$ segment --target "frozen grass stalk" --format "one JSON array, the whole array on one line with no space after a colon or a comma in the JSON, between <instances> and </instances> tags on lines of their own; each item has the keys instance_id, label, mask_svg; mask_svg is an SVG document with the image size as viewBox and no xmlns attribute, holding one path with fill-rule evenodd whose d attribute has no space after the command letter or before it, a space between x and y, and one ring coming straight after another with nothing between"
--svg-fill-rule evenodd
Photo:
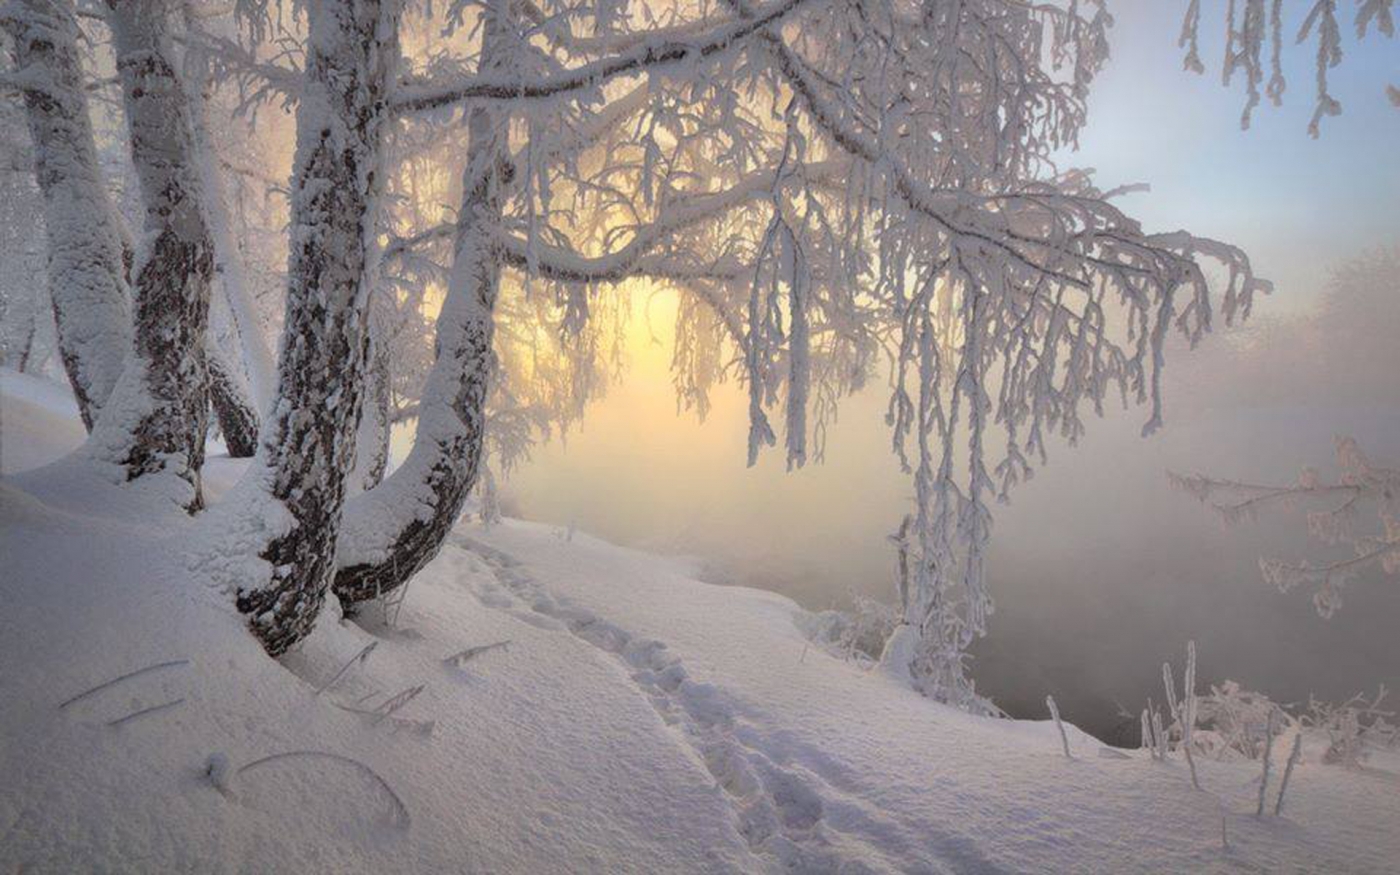
<instances>
[{"instance_id":1,"label":"frozen grass stalk","mask_svg":"<svg viewBox=\"0 0 1400 875\"><path fill-rule=\"evenodd\" d=\"M1072 759L1067 739L1067 735L1062 722L1058 708L1052 695L1047 695L1046 702L1052 717L1057 727L1062 741L1063 750L1066 757Z\"/></svg>"},{"instance_id":2,"label":"frozen grass stalk","mask_svg":"<svg viewBox=\"0 0 1400 875\"><path fill-rule=\"evenodd\" d=\"M1271 754L1274 731L1275 719L1274 713L1270 712L1266 726L1266 737L1256 816L1263 816L1265 808L1265 796L1269 779Z\"/></svg>"},{"instance_id":3,"label":"frozen grass stalk","mask_svg":"<svg viewBox=\"0 0 1400 875\"><path fill-rule=\"evenodd\" d=\"M119 718L108 721L106 725L113 727L123 725L129 722L151 714L179 706L186 700L184 696L177 699L141 709Z\"/></svg>"},{"instance_id":4,"label":"frozen grass stalk","mask_svg":"<svg viewBox=\"0 0 1400 875\"><path fill-rule=\"evenodd\" d=\"M178 659L154 664L122 675L77 694L62 702L56 707L64 709L75 703L124 681L161 669L188 664L188 659Z\"/></svg>"},{"instance_id":5,"label":"frozen grass stalk","mask_svg":"<svg viewBox=\"0 0 1400 875\"><path fill-rule=\"evenodd\" d=\"M1162 668L1163 680L1167 701L1169 717L1175 720L1179 720L1181 716L1175 694L1174 686L1170 662L1164 662Z\"/></svg>"},{"instance_id":6,"label":"frozen grass stalk","mask_svg":"<svg viewBox=\"0 0 1400 875\"><path fill-rule=\"evenodd\" d=\"M314 693L318 696L337 683L351 667L358 663L362 664L378 644L378 641L372 641L341 667L339 671L326 683Z\"/></svg>"},{"instance_id":7,"label":"frozen grass stalk","mask_svg":"<svg viewBox=\"0 0 1400 875\"><path fill-rule=\"evenodd\" d=\"M1160 712L1153 707L1151 716L1153 733L1156 744L1156 755L1159 760L1165 762L1167 759L1167 739Z\"/></svg>"},{"instance_id":8,"label":"frozen grass stalk","mask_svg":"<svg viewBox=\"0 0 1400 875\"><path fill-rule=\"evenodd\" d=\"M1201 790L1192 749L1196 712L1195 680L1196 674L1196 649L1194 639L1187 643L1187 659L1185 671L1182 705L1182 727L1183 749L1190 769L1193 785L1197 790Z\"/></svg>"},{"instance_id":9,"label":"frozen grass stalk","mask_svg":"<svg viewBox=\"0 0 1400 875\"><path fill-rule=\"evenodd\" d=\"M1290 754L1288 758L1274 810L1275 817L1281 814L1286 791L1294 766L1300 758L1302 734L1301 728L1296 732Z\"/></svg>"},{"instance_id":10,"label":"frozen grass stalk","mask_svg":"<svg viewBox=\"0 0 1400 875\"><path fill-rule=\"evenodd\" d=\"M470 647L449 656L443 660L444 664L456 666L460 666L477 657L497 649L508 650L511 640L507 639L495 643Z\"/></svg>"},{"instance_id":11,"label":"frozen grass stalk","mask_svg":"<svg viewBox=\"0 0 1400 875\"><path fill-rule=\"evenodd\" d=\"M237 770L236 775L241 775L249 771L269 764L294 758L309 759L321 759L345 764L355 768L369 777L384 791L391 804L391 823L395 826L406 830L412 820L403 801L384 778L371 767L360 761L343 755L329 752L312 750L294 750L281 753L269 755L245 764Z\"/></svg>"}]
</instances>

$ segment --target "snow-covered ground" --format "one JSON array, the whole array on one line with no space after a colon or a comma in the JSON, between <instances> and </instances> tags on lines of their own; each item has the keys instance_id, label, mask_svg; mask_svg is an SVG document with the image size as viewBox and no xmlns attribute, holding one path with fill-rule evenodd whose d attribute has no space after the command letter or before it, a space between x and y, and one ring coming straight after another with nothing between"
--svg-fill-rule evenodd
<instances>
[{"instance_id":1,"label":"snow-covered ground","mask_svg":"<svg viewBox=\"0 0 1400 875\"><path fill-rule=\"evenodd\" d=\"M0 872L820 872L1394 872L1400 859L1400 761L1376 757L1363 772L1323 765L1310 745L1293 775L1283 816L1255 818L1258 763L1199 763L1204 791L1193 790L1184 761L1158 763L1135 751L1105 757L1097 741L1070 728L1071 759L1064 758L1053 723L977 719L946 708L808 643L799 629L800 607L775 593L699 583L686 565L533 523L460 524L440 557L412 582L401 605L343 622L329 610L316 633L281 663L266 658L224 596L186 570L190 520L174 510L146 504L61 459L83 436L63 388L7 372L0 375L4 478L0 496ZM210 492L225 489L238 473L235 462L211 459ZM500 642L510 642L454 661L453 654Z\"/></svg>"}]
</instances>

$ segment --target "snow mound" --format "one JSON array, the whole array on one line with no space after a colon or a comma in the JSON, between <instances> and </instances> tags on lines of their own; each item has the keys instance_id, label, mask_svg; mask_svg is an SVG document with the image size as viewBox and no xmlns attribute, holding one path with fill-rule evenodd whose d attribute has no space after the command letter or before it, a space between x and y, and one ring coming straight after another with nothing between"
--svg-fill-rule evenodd
<instances>
[{"instance_id":1,"label":"snow mound","mask_svg":"<svg viewBox=\"0 0 1400 875\"><path fill-rule=\"evenodd\" d=\"M279 662L265 657L224 596L188 571L189 518L114 487L77 465L61 462L0 481L0 543L6 597L0 635L0 871L51 872L938 872L1390 871L1400 855L1400 779L1395 762L1377 760L1363 773L1323 765L1311 749L1293 774L1284 816L1255 819L1257 763L1199 763L1204 792L1193 791L1184 762L1155 763L1134 751L1106 759L1095 740L1068 726L1072 759L1064 758L1053 723L978 719L928 701L881 674L807 644L796 604L773 593L697 582L682 564L527 522L458 526L441 555L411 583L401 605L372 605L352 623L329 609L313 636ZM40 465L70 416L24 394L35 386L5 374L6 452Z\"/></svg>"}]
</instances>

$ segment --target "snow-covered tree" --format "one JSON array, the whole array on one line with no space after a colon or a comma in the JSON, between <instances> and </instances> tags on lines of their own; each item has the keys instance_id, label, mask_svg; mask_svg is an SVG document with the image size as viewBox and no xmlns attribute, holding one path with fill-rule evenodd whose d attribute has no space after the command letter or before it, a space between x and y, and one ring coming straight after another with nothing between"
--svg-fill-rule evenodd
<instances>
[{"instance_id":1,"label":"snow-covered tree","mask_svg":"<svg viewBox=\"0 0 1400 875\"><path fill-rule=\"evenodd\" d=\"M278 395L261 435L258 455L222 514L209 523L214 556L205 556L206 568L234 591L237 606L269 653L279 655L309 631L319 613L330 581L342 507L354 460L354 443L365 373L368 320L367 265L370 259L372 202L384 179L379 146L387 118L387 95L399 59L397 0L324 0L308 9L305 70L297 110L297 147L292 183L287 302L278 372Z\"/></svg>"},{"instance_id":2,"label":"snow-covered tree","mask_svg":"<svg viewBox=\"0 0 1400 875\"><path fill-rule=\"evenodd\" d=\"M460 70L451 58L406 78L392 102L404 114L439 113L505 101L524 141L512 166L513 213L492 245L530 279L559 283L562 305L585 317L589 285L643 274L666 277L704 305L708 327L701 336L688 324L678 385L700 404L715 361L731 361L750 389L750 458L777 438L766 411L781 402L789 464L801 465L839 395L864 383L883 344L894 366L891 423L918 490L904 622L886 654L890 667L938 697L970 702L960 654L983 627L989 606L981 560L989 533L988 500L1024 477L1051 430L1076 439L1081 405L1100 406L1110 391L1153 404L1149 430L1160 421L1158 378L1166 333L1174 324L1194 340L1207 330L1218 307L1228 319L1245 310L1260 285L1237 250L1183 233L1147 235L1080 174L1055 172L1049 155L1072 141L1084 117L1083 98L1106 48L1103 12L990 2L885 8L810 1L675 13L662 28L614 20L601 32L590 3L527 9L506 70ZM341 545L354 566L393 566L394 532L446 529L426 520L446 506L425 465L407 495L365 493L374 520L405 520ZM1225 263L1230 278L1220 302L1214 302L1195 257ZM575 137L542 135L541 116L573 122ZM989 460L986 445L995 432L1005 443L1002 455ZM457 236L461 214L451 229L423 233Z\"/></svg>"},{"instance_id":3,"label":"snow-covered tree","mask_svg":"<svg viewBox=\"0 0 1400 875\"><path fill-rule=\"evenodd\" d=\"M47 355L46 330L52 323L47 287L36 279L45 274L45 257L43 243L44 203L37 186L24 109L17 102L0 99L0 207L0 352L4 365L21 371L41 370Z\"/></svg>"},{"instance_id":4,"label":"snow-covered tree","mask_svg":"<svg viewBox=\"0 0 1400 875\"><path fill-rule=\"evenodd\" d=\"M568 420L600 386L602 286L622 294L640 277L681 291L674 374L680 404L705 412L708 391L719 379L740 379L749 392L749 462L780 437L790 469L823 455L825 428L841 400L888 366L894 448L914 476L916 499L903 544L902 622L886 647L885 664L933 696L975 706L962 655L991 610L983 570L992 496L1004 497L1057 432L1072 442L1082 431L1081 410L1100 408L1110 395L1151 405L1147 431L1161 423L1159 376L1169 329L1199 339L1216 317L1244 313L1261 284L1234 248L1184 233L1147 234L1084 174L1058 168L1051 157L1075 143L1089 87L1106 54L1109 17L1099 3L1025 4L1012 0L872 4L863 0L730 0L661 6L605 0L473 0L413 7L399 75L399 8L393 0L325 0L305 7L234 3L234 31L185 10L180 37L188 79L178 106L180 161L158 166L212 199L203 211L183 202L205 239L168 325L202 325L211 263L226 265L247 225L222 218L214 165L241 180L259 175L214 149L208 130L220 87L237 90L237 110L251 114L270 99L296 105L297 129L279 379L250 473L211 521L204 567L231 590L269 652L281 653L311 628L331 578L346 603L392 590L435 554L480 471L492 427L518 447L533 424ZM415 369L394 341L423 335L426 288L406 292L400 260L415 259L444 295L415 408L418 430L408 462L377 485L396 389ZM548 384L530 364L523 384L491 386L495 350L529 349L541 330L556 332L568 360L557 412L521 415L522 386ZM425 161L461 180L450 216L399 232L393 197L380 199L396 161ZM246 281L221 277L237 334L261 332ZM128 99L135 159L148 206L163 189L141 158L141 104ZM1220 261L1229 279L1215 296L1196 259ZM256 345L243 338L244 369L257 385ZM419 138L427 154L397 147ZM186 433L203 414L188 406ZM360 427L366 392L374 414Z\"/></svg>"},{"instance_id":5,"label":"snow-covered tree","mask_svg":"<svg viewBox=\"0 0 1400 875\"><path fill-rule=\"evenodd\" d=\"M117 466L127 481L158 475L171 497L192 511L202 507L200 480L209 402L205 348L214 253L204 218L187 105L169 39L166 4L157 0L110 3L110 23L129 136L132 162L139 182L144 215L141 239L133 261L134 317L132 350L105 412L97 422L85 452Z\"/></svg>"},{"instance_id":6,"label":"snow-covered tree","mask_svg":"<svg viewBox=\"0 0 1400 875\"><path fill-rule=\"evenodd\" d=\"M343 602L354 603L396 588L435 556L475 481L481 464L485 429L485 406L492 366L493 313L500 285L501 264L492 236L500 221L501 189L509 174L508 130L496 117L492 105L472 107L467 120L467 150L453 240L452 268L438 323L434 362L422 395L414 444L406 461L382 483L350 500L337 550L334 589ZM480 75L494 74L510 65L512 44L507 37L506 2L490 5L481 20Z\"/></svg>"},{"instance_id":7,"label":"snow-covered tree","mask_svg":"<svg viewBox=\"0 0 1400 875\"><path fill-rule=\"evenodd\" d=\"M96 333L86 345L70 339L85 323L64 318L65 306L57 312L59 325L72 329L59 335L60 346L67 342L69 349L64 355L75 394L90 426L95 422L83 400L92 397L82 382L85 371L100 371L113 386L123 367L131 344L131 329L127 294L137 252L121 217L110 201L100 168L94 159L88 174L43 173L45 150L35 149L35 171L52 185L59 183L82 194L76 200L64 193L52 204L55 210L83 209L82 216L69 216L70 222L57 225L58 233L47 235L50 252L50 281L62 284L55 302L71 299L74 289L103 290L98 300L101 305L91 315L99 321L86 327ZM257 417L247 397L240 368L229 362L225 353L206 338L200 342L214 376L210 395L231 452L235 455L250 455L256 432ZM75 121L66 132L63 139L74 156L97 155L98 151L83 94L90 86L83 82ZM178 122L186 114L184 101L178 92L143 92L141 102L154 107L155 116L178 131ZM99 442L108 444L101 456L112 458L132 456L131 435L121 433L121 426L115 431L109 428ZM139 14L158 14L152 39L161 45L160 56L165 64L170 64L170 47L165 37L165 9L163 4ZM173 145L188 152L184 142L171 139L155 153L133 142L132 159L163 162L168 159L161 153ZM162 217L174 200L202 208L204 203L189 192L182 192L147 209ZM30 87L28 104L31 122L41 117L37 114L54 105ZM45 6L53 24L72 12L60 6ZM95 257L106 241L116 241L116 257ZM113 14L130 20L141 7L125 4ZM180 427L188 431L190 444L198 442L199 421ZM153 313L172 319L168 300L156 306ZM147 427L141 440L151 446L160 441L153 430ZM90 350L106 336L103 358L95 360ZM125 479L134 479L152 466L141 466L126 471ZM31 307L29 321L31 338L35 323ZM178 266L174 276L185 277L185 267ZM20 22L23 17L12 11L11 22ZM111 387L101 393L99 400L105 403ZM140 314L140 291L138 287L137 310ZM46 136L52 141L55 135L51 129ZM69 72L80 77L81 68ZM81 278L72 271L81 268ZM114 338L121 338L120 350ZM45 21L31 17L27 21ZM197 236L197 228L189 231ZM202 337L202 328L195 336Z\"/></svg>"},{"instance_id":8,"label":"snow-covered tree","mask_svg":"<svg viewBox=\"0 0 1400 875\"><path fill-rule=\"evenodd\" d=\"M104 220L111 209L102 178L90 119L75 10L67 0L18 0L0 7L0 24L11 38L15 70L0 78L0 86L23 95L33 152L33 167L44 202L44 228L47 239L49 295L55 319L57 345L84 423L90 430L110 397L131 346L131 321L128 313L121 240L114 221Z\"/></svg>"}]
</instances>

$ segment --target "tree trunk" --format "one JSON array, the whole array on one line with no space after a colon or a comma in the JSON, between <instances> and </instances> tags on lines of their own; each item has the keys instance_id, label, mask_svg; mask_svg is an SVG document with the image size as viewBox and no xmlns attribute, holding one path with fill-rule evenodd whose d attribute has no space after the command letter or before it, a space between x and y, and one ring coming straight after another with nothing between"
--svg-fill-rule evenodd
<instances>
[{"instance_id":1,"label":"tree trunk","mask_svg":"<svg viewBox=\"0 0 1400 875\"><path fill-rule=\"evenodd\" d=\"M334 591L346 607L396 589L437 555L477 478L482 459L486 403L493 364L493 313L500 280L500 259L491 242L501 211L499 188L506 180L508 157L500 111L479 106L471 111L468 123L469 142L448 293L438 318L435 360L424 389L414 443L405 462L378 487L350 499L337 550ZM500 23L489 6L483 33L483 68L499 63Z\"/></svg>"},{"instance_id":2,"label":"tree trunk","mask_svg":"<svg viewBox=\"0 0 1400 875\"><path fill-rule=\"evenodd\" d=\"M382 336L376 329L377 316L373 304L370 315L370 336L367 368L365 400L356 440L355 464L347 494L351 496L373 489L382 482L387 468L392 424L390 408L391 397L389 352Z\"/></svg>"},{"instance_id":3,"label":"tree trunk","mask_svg":"<svg viewBox=\"0 0 1400 875\"><path fill-rule=\"evenodd\" d=\"M157 0L109 2L117 70L122 87L132 155L144 208L144 248L133 268L135 291L134 346L128 364L88 445L89 455L117 464L127 482L153 476L160 490L192 512L202 507L200 477L209 404L204 348L214 256L202 212L198 174L193 164L187 107L166 39L165 5Z\"/></svg>"},{"instance_id":4,"label":"tree trunk","mask_svg":"<svg viewBox=\"0 0 1400 875\"><path fill-rule=\"evenodd\" d=\"M246 268L229 215L226 192L218 165L218 150L209 133L207 100L205 92L209 71L205 58L193 41L185 47L186 86L195 163L202 183L204 198L202 206L213 244L216 265L215 272L238 337L253 402L254 422L252 430L255 438L257 430L257 414L268 410L276 390L275 362L249 289ZM184 27L190 31L195 5L188 0L181 5Z\"/></svg>"},{"instance_id":5,"label":"tree trunk","mask_svg":"<svg viewBox=\"0 0 1400 875\"><path fill-rule=\"evenodd\" d=\"M304 91L297 110L298 138L293 178L288 300L279 370L278 401L263 432L258 460L250 471L240 527L261 526L261 579L251 584L242 577L235 602L270 655L279 655L311 631L330 582L346 484L352 470L366 355L367 323L366 247L370 236L370 204L380 184L379 147L387 96L398 55L397 30L399 8L396 0L324 0L311 6Z\"/></svg>"},{"instance_id":6,"label":"tree trunk","mask_svg":"<svg viewBox=\"0 0 1400 875\"><path fill-rule=\"evenodd\" d=\"M242 374L226 355L212 337L208 336L205 343L206 362L209 378L210 401L230 456L234 458L250 458L256 453L259 420L256 407Z\"/></svg>"},{"instance_id":7,"label":"tree trunk","mask_svg":"<svg viewBox=\"0 0 1400 875\"><path fill-rule=\"evenodd\" d=\"M121 246L112 217L97 158L77 43L80 35L71 4L57 0L15 0L0 12L0 23L13 39L16 65L34 85L23 93L34 150L36 177L43 198L48 250L49 287L56 327L57 346L85 427L91 430L114 389L131 346L131 326L121 260Z\"/></svg>"}]
</instances>

